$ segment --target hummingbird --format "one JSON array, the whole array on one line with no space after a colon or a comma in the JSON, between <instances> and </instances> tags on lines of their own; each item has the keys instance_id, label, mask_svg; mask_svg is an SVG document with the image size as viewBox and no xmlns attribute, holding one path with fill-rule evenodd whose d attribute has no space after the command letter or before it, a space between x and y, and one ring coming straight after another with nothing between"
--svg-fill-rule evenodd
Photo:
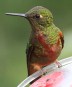
<instances>
[{"instance_id":1,"label":"hummingbird","mask_svg":"<svg viewBox=\"0 0 72 87\"><path fill-rule=\"evenodd\" d=\"M39 70L48 65L50 65L50 64L55 62L58 66L59 68L61 64L59 63L57 59L59 56L64 46L64 36L61 30L57 27L55 25L53 21L53 16L49 9L46 8L41 6L37 6L35 7L34 7L28 11L24 14L25 13L5 13L8 15L18 16L26 18L29 22L31 26L32 30L30 35L29 42L28 42L26 51L27 61L28 75L30 75Z\"/></svg>"}]
</instances>

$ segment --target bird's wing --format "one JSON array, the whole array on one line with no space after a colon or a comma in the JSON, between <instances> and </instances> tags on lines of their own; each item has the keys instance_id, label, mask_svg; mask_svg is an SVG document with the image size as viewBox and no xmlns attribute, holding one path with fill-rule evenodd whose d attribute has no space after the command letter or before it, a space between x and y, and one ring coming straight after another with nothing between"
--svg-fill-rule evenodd
<instances>
[{"instance_id":1,"label":"bird's wing","mask_svg":"<svg viewBox=\"0 0 72 87\"><path fill-rule=\"evenodd\" d=\"M28 76L34 73L35 72L37 71L31 66L32 55L34 50L35 50L35 46L33 44L31 45L32 44L27 44L26 54L27 56L27 66L28 72ZM34 80L31 82L29 83L31 84L41 77L40 75L39 77Z\"/></svg>"},{"instance_id":2,"label":"bird's wing","mask_svg":"<svg viewBox=\"0 0 72 87\"><path fill-rule=\"evenodd\" d=\"M27 58L27 64L28 74L29 76L30 71L30 67L31 57L34 50L34 46L31 44L27 44L26 54Z\"/></svg>"},{"instance_id":3,"label":"bird's wing","mask_svg":"<svg viewBox=\"0 0 72 87\"><path fill-rule=\"evenodd\" d=\"M64 37L62 32L60 30L59 34L61 41L62 45L62 49L64 46Z\"/></svg>"}]
</instances>

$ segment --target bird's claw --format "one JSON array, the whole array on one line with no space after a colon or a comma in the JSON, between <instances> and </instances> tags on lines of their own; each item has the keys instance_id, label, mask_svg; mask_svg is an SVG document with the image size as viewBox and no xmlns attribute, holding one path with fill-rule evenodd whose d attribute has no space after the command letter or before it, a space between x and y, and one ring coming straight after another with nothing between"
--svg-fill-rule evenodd
<instances>
[{"instance_id":1,"label":"bird's claw","mask_svg":"<svg viewBox=\"0 0 72 87\"><path fill-rule=\"evenodd\" d=\"M58 68L62 67L62 64L56 60L56 62L55 62L58 67Z\"/></svg>"}]
</instances>

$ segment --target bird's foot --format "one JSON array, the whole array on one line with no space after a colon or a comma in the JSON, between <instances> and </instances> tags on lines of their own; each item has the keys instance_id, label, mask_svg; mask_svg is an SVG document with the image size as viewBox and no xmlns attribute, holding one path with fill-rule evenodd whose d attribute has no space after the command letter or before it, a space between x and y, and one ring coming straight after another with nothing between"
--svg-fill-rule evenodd
<instances>
[{"instance_id":1,"label":"bird's foot","mask_svg":"<svg viewBox=\"0 0 72 87\"><path fill-rule=\"evenodd\" d=\"M58 67L58 68L62 67L62 64L60 62L59 63L57 59L55 62Z\"/></svg>"},{"instance_id":2,"label":"bird's foot","mask_svg":"<svg viewBox=\"0 0 72 87\"><path fill-rule=\"evenodd\" d=\"M41 69L42 76L45 76L47 74L47 70L46 72L44 71L43 70L44 66L45 67L44 65Z\"/></svg>"},{"instance_id":3,"label":"bird's foot","mask_svg":"<svg viewBox=\"0 0 72 87\"><path fill-rule=\"evenodd\" d=\"M44 76L44 73L42 69L41 70L41 77Z\"/></svg>"},{"instance_id":4,"label":"bird's foot","mask_svg":"<svg viewBox=\"0 0 72 87\"><path fill-rule=\"evenodd\" d=\"M33 64L31 65L35 68L33 69L37 71L40 70L41 74L41 76L45 76L43 75L47 74L43 71L43 67L37 64ZM44 67L45 67L45 66L44 65Z\"/></svg>"}]
</instances>

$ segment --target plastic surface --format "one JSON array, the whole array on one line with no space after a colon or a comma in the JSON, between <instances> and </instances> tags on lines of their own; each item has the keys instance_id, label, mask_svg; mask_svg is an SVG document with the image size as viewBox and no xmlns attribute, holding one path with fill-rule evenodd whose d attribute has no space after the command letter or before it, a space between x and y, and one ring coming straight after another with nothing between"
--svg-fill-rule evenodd
<instances>
[{"instance_id":1,"label":"plastic surface","mask_svg":"<svg viewBox=\"0 0 72 87\"><path fill-rule=\"evenodd\" d=\"M45 76L44 76L32 84L30 87L72 87L72 64L69 64L61 68L56 70L50 74Z\"/></svg>"},{"instance_id":2,"label":"plastic surface","mask_svg":"<svg viewBox=\"0 0 72 87\"><path fill-rule=\"evenodd\" d=\"M32 84L30 87L72 87L72 57L70 57L59 61L62 65L61 69L60 67L59 69L54 63L50 65L45 67L44 69L43 67L43 72L48 72L47 75L44 76ZM20 83L17 87L26 87L27 83L28 84L36 78L40 76L41 75L41 71L37 71L37 72L33 74Z\"/></svg>"}]
</instances>

